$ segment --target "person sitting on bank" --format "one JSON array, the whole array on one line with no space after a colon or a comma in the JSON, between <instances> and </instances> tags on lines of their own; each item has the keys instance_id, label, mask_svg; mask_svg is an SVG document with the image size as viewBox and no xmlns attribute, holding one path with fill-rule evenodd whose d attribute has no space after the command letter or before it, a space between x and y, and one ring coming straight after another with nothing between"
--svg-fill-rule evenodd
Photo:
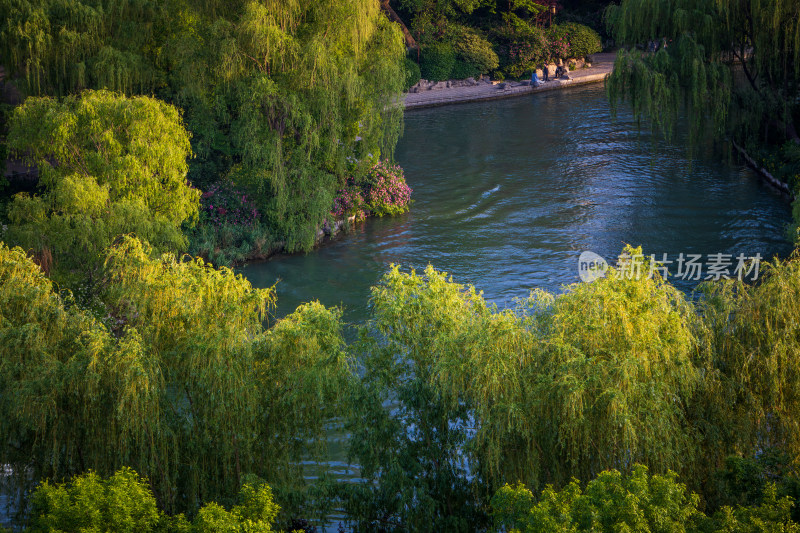
<instances>
[{"instance_id":1,"label":"person sitting on bank","mask_svg":"<svg viewBox=\"0 0 800 533\"><path fill-rule=\"evenodd\" d=\"M536 71L535 69L532 73L531 80L531 86L536 87L540 87L540 82Z\"/></svg>"}]
</instances>

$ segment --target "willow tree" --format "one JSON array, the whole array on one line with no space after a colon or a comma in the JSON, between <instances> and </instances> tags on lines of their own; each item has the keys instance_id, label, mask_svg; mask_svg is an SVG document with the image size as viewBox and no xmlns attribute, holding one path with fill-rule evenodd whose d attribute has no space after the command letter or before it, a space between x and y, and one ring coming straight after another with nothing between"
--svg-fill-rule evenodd
<instances>
[{"instance_id":1,"label":"willow tree","mask_svg":"<svg viewBox=\"0 0 800 533\"><path fill-rule=\"evenodd\" d=\"M149 241L160 250L179 250L187 246L181 225L197 220L200 193L186 184L187 159L191 154L189 139L178 110L163 102L147 97L126 98L106 91L88 92L59 101L48 97L30 98L13 112L7 140L11 151L38 168L40 194L19 193L8 206L9 229L6 236L8 241L33 252L48 270L53 267L59 281L93 278L102 264L106 248L120 235L131 233Z\"/></svg>"},{"instance_id":2,"label":"willow tree","mask_svg":"<svg viewBox=\"0 0 800 533\"><path fill-rule=\"evenodd\" d=\"M26 0L1 0L0 7L5 19L0 24L0 56L9 76L26 95L65 95L87 88L102 88L129 93L150 93L164 86L167 81L160 60L160 47L170 30L169 3L140 0L121 2L110 0L88 1Z\"/></svg>"},{"instance_id":3,"label":"willow tree","mask_svg":"<svg viewBox=\"0 0 800 533\"><path fill-rule=\"evenodd\" d=\"M797 130L800 71L800 2L795 0L622 0L619 5L611 5L606 12L607 23L617 43L624 47L618 54L614 69L607 83L611 100L629 99L637 117L646 116L660 129L668 133L672 132L681 108L685 104L692 126L692 141L705 131L718 138L729 136L741 143L752 146L766 141L787 140L800 143ZM653 53L649 42L655 42L660 49Z\"/></svg>"},{"instance_id":4,"label":"willow tree","mask_svg":"<svg viewBox=\"0 0 800 533\"><path fill-rule=\"evenodd\" d=\"M698 341L695 334L697 316L679 291L659 278L630 279L613 268L607 277L590 284L575 284L557 297L538 291L518 309L487 316L464 334L452 356L439 359L435 373L440 389L454 401L469 400L478 427L471 445L474 463L487 480L514 482L521 480L540 488L546 483L562 485L573 477L588 478L607 468L629 469L637 461L663 473L668 469L690 470L697 458L697 438L688 416L688 407L702 381L694 357Z\"/></svg>"},{"instance_id":5,"label":"willow tree","mask_svg":"<svg viewBox=\"0 0 800 533\"><path fill-rule=\"evenodd\" d=\"M755 287L734 281L706 286L702 312L706 319L706 353L709 379L694 417L704 436L705 461L711 468L721 466L726 454L740 454L746 457L759 456L770 450L784 454L793 462L800 456L800 329L796 318L800 312L800 263L796 257L786 261L777 260L764 266L763 280Z\"/></svg>"},{"instance_id":6,"label":"willow tree","mask_svg":"<svg viewBox=\"0 0 800 533\"><path fill-rule=\"evenodd\" d=\"M268 2L242 1L222 3L188 2L177 38L169 46L178 90L175 100L187 109L188 125L196 136L195 149L207 165L191 175L201 184L219 172L253 192L271 230L291 249L311 247L318 227L329 214L335 191L349 173L348 159L382 155L390 157L402 126L402 108L396 105L404 79L402 68L403 42L401 32L381 12L378 0L304 1Z\"/></svg>"},{"instance_id":7,"label":"willow tree","mask_svg":"<svg viewBox=\"0 0 800 533\"><path fill-rule=\"evenodd\" d=\"M180 260L169 254L151 260L152 249L129 237L109 253L106 273L105 318L101 323L58 294L38 267L19 249L0 248L0 401L3 409L0 418L0 461L13 467L17 489L27 489L32 480L48 478L58 481L90 469L106 476L127 465L149 478L160 507L168 512L194 510L211 499L229 504L248 473L259 475L284 492L303 487L302 461L324 454L325 422L342 407L337 397L351 381L349 366L343 352L338 312L313 303L302 307L266 332L263 323L275 296L271 289L253 289L247 281L226 268L217 270L199 260Z\"/></svg>"},{"instance_id":8,"label":"willow tree","mask_svg":"<svg viewBox=\"0 0 800 533\"><path fill-rule=\"evenodd\" d=\"M587 479L610 467L628 472L637 461L663 473L670 469L692 472L698 460L698 437L689 417L691 403L702 384L700 367L695 363L697 316L680 291L658 278L629 279L614 270L605 280L572 286L560 297L539 293L516 309L496 311L471 287L463 287L430 267L421 275L392 269L373 290L371 331L362 344L365 380L356 405L351 452L367 478L375 478L380 483L354 490L349 503L351 512L366 519L371 527L411 528L428 523L447 530L472 529L486 519L481 506L501 483L523 481L539 489L549 482L561 487L575 477Z\"/></svg>"}]
</instances>

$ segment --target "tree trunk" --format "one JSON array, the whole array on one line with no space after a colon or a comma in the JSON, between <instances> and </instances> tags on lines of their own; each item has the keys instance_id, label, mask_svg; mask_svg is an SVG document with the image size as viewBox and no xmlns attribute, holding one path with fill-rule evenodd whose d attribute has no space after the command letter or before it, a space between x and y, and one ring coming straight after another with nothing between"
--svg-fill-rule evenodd
<instances>
[{"instance_id":1,"label":"tree trunk","mask_svg":"<svg viewBox=\"0 0 800 533\"><path fill-rule=\"evenodd\" d=\"M400 27L405 39L406 47L410 49L415 49L419 47L410 32L402 20L393 9L390 5L390 0L381 0L381 6L389 19L394 22L400 25Z\"/></svg>"}]
</instances>

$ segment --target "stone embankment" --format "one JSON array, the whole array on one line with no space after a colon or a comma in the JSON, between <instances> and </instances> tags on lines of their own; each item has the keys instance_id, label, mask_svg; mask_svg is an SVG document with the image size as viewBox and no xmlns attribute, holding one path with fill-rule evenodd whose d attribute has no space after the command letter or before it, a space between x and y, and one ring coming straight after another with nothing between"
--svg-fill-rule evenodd
<instances>
[{"instance_id":1,"label":"stone embankment","mask_svg":"<svg viewBox=\"0 0 800 533\"><path fill-rule=\"evenodd\" d=\"M551 78L555 70L555 65L550 65L551 81L543 82L537 87L530 86L530 81L512 82L493 82L486 79L478 80L472 79L435 82L422 81L411 88L405 98L405 109L411 109L497 99L544 91L560 89L590 83L601 82L612 71L615 55L611 53L594 54L587 62L592 66L588 67L578 62L577 69L568 73L566 77L555 79ZM542 81L541 70L538 75Z\"/></svg>"}]
</instances>

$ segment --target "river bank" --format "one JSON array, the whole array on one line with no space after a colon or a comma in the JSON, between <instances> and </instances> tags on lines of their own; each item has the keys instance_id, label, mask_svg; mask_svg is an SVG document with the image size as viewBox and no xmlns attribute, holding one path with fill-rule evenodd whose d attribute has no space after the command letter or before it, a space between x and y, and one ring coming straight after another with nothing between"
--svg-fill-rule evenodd
<instances>
[{"instance_id":1,"label":"river bank","mask_svg":"<svg viewBox=\"0 0 800 533\"><path fill-rule=\"evenodd\" d=\"M561 79L542 82L538 88L519 82L506 82L491 84L482 84L470 87L453 87L407 94L404 102L406 110L410 110L447 105L486 101L568 88L593 83L602 82L612 72L616 53L599 53L592 56L592 67L584 68L569 73L570 79Z\"/></svg>"}]
</instances>

